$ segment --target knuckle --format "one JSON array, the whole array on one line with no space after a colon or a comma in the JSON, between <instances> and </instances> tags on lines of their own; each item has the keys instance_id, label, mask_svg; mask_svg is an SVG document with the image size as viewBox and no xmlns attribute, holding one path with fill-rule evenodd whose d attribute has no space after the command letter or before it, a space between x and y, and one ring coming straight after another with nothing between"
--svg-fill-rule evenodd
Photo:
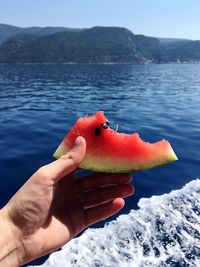
<instances>
[{"instance_id":1,"label":"knuckle","mask_svg":"<svg viewBox=\"0 0 200 267\"><path fill-rule=\"evenodd\" d=\"M52 177L52 174L49 172L47 167L45 166L41 167L37 170L37 175L38 175L40 179L47 180L51 177Z\"/></svg>"},{"instance_id":2,"label":"knuckle","mask_svg":"<svg viewBox=\"0 0 200 267\"><path fill-rule=\"evenodd\" d=\"M71 151L69 151L66 156L67 156L67 159L71 161L70 162L71 166L75 169L78 167L79 163L80 162L76 159Z\"/></svg>"}]
</instances>

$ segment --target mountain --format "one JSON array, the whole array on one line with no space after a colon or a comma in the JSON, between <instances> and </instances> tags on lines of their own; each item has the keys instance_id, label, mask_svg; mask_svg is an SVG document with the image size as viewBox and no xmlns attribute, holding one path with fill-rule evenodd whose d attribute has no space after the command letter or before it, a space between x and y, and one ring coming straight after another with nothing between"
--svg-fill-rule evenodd
<instances>
[{"instance_id":1,"label":"mountain","mask_svg":"<svg viewBox=\"0 0 200 267\"><path fill-rule=\"evenodd\" d=\"M160 42L161 43L165 45L166 45L176 42L190 41L192 41L188 39L174 38L158 38L158 39Z\"/></svg>"},{"instance_id":2,"label":"mountain","mask_svg":"<svg viewBox=\"0 0 200 267\"><path fill-rule=\"evenodd\" d=\"M162 56L162 60L165 62L200 62L200 41L191 41L185 40L187 41L181 41L170 43L166 46L165 45L165 49L163 52Z\"/></svg>"},{"instance_id":3,"label":"mountain","mask_svg":"<svg viewBox=\"0 0 200 267\"><path fill-rule=\"evenodd\" d=\"M39 37L34 35L18 35L2 43L0 47L0 62L67 62L88 63L111 62L132 62L141 63L141 57L133 40L134 36L132 32L124 28L110 27L95 27L93 28L84 30L77 32L71 32L67 31Z\"/></svg>"},{"instance_id":4,"label":"mountain","mask_svg":"<svg viewBox=\"0 0 200 267\"><path fill-rule=\"evenodd\" d=\"M0 62L4 62L8 63L15 62L24 62L29 63L44 62L55 63L53 62L72 63L101 63L108 62L133 63L156 62L156 52L160 50L159 42L156 38L143 36L144 35L134 35L132 32L125 28L115 27L95 27L88 29L84 29L80 31L68 31L42 36L27 34L20 34L8 39L0 45Z\"/></svg>"},{"instance_id":5,"label":"mountain","mask_svg":"<svg viewBox=\"0 0 200 267\"><path fill-rule=\"evenodd\" d=\"M59 32L68 31L80 31L80 29L73 28L57 27L29 27L25 28L13 26L12 25L2 24L0 22L0 44L10 37L14 37L15 35L22 34L26 35L27 34L41 36L47 35Z\"/></svg>"},{"instance_id":6,"label":"mountain","mask_svg":"<svg viewBox=\"0 0 200 267\"><path fill-rule=\"evenodd\" d=\"M12 37L8 37L5 41L0 44L0 63L107 63L158 63L181 62L200 62L200 41L185 40L168 38L160 40L159 38L149 37L142 35L136 35L127 29L120 27L95 27L88 29L76 29L47 27L45 28L36 27L26 28L25 32L19 32L17 27L7 25L8 29L7 36L12 34ZM6 32L3 33L5 39ZM0 30L0 33L4 32Z\"/></svg>"}]
</instances>

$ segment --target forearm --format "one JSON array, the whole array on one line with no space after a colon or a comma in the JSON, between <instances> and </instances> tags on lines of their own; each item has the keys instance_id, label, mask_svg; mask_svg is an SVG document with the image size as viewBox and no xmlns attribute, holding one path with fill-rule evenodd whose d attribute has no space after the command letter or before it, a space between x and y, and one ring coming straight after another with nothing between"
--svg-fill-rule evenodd
<instances>
[{"instance_id":1,"label":"forearm","mask_svg":"<svg viewBox=\"0 0 200 267\"><path fill-rule=\"evenodd\" d=\"M21 261L21 256L19 255L22 255L21 250L21 246L20 241L14 233L12 228L6 215L5 208L1 210L0 211L0 267L14 267L19 266Z\"/></svg>"}]
</instances>

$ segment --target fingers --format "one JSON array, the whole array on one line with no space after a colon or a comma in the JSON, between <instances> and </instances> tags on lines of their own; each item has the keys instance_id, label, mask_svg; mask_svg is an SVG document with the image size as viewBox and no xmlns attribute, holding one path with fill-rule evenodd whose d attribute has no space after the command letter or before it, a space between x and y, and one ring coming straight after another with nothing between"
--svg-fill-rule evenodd
<instances>
[{"instance_id":1,"label":"fingers","mask_svg":"<svg viewBox=\"0 0 200 267\"><path fill-rule=\"evenodd\" d=\"M62 178L73 171L78 167L80 163L83 159L85 155L86 147L86 143L83 137L79 136L75 141L75 142L73 146L68 153L57 160L39 169L38 172L42 177L52 180L53 182L57 182Z\"/></svg>"},{"instance_id":2,"label":"fingers","mask_svg":"<svg viewBox=\"0 0 200 267\"><path fill-rule=\"evenodd\" d=\"M134 187L130 184L131 180L131 176L126 174L113 174L111 175L107 174L101 175L103 174L94 174L84 177L81 186L86 190L100 186L104 186L110 184L112 186L99 188L83 193L82 198L83 196L83 205L85 217L85 227L86 227L99 221L110 217L115 214L123 208L125 204L123 198L132 195L134 192Z\"/></svg>"},{"instance_id":3,"label":"fingers","mask_svg":"<svg viewBox=\"0 0 200 267\"><path fill-rule=\"evenodd\" d=\"M96 207L95 207L85 210L85 227L87 227L97 222L105 219L109 217L110 217L118 212L123 208L125 204L124 200L120 198L117 198L105 204L100 205Z\"/></svg>"},{"instance_id":4,"label":"fingers","mask_svg":"<svg viewBox=\"0 0 200 267\"><path fill-rule=\"evenodd\" d=\"M131 175L129 174L116 174L98 173L93 173L91 174L86 176L79 179L79 183L82 190L83 191L85 191L93 189L101 186L115 184L127 184L131 182Z\"/></svg>"},{"instance_id":5,"label":"fingers","mask_svg":"<svg viewBox=\"0 0 200 267\"><path fill-rule=\"evenodd\" d=\"M112 200L116 198L122 198L127 197L133 194L134 190L134 187L131 185L133 184L122 184L120 185L112 186L104 188L100 188L96 190L88 192L83 194L83 204L84 208L92 207L103 204Z\"/></svg>"}]
</instances>

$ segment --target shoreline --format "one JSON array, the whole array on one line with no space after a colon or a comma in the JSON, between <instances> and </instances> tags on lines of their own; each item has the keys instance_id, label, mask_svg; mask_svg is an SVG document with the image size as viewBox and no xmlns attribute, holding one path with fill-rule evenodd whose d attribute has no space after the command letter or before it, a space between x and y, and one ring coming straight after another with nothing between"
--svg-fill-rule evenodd
<instances>
[{"instance_id":1,"label":"shoreline","mask_svg":"<svg viewBox=\"0 0 200 267\"><path fill-rule=\"evenodd\" d=\"M192 64L196 64L196 65L200 64L200 61L186 61L182 62L163 62L159 63L153 62L143 62L139 63L133 62L98 62L100 63L94 62L95 63L91 62L82 63L76 62L0 62L0 65L9 65L13 64L18 65L58 65L56 64L63 65L167 65L172 64L177 65Z\"/></svg>"}]
</instances>

